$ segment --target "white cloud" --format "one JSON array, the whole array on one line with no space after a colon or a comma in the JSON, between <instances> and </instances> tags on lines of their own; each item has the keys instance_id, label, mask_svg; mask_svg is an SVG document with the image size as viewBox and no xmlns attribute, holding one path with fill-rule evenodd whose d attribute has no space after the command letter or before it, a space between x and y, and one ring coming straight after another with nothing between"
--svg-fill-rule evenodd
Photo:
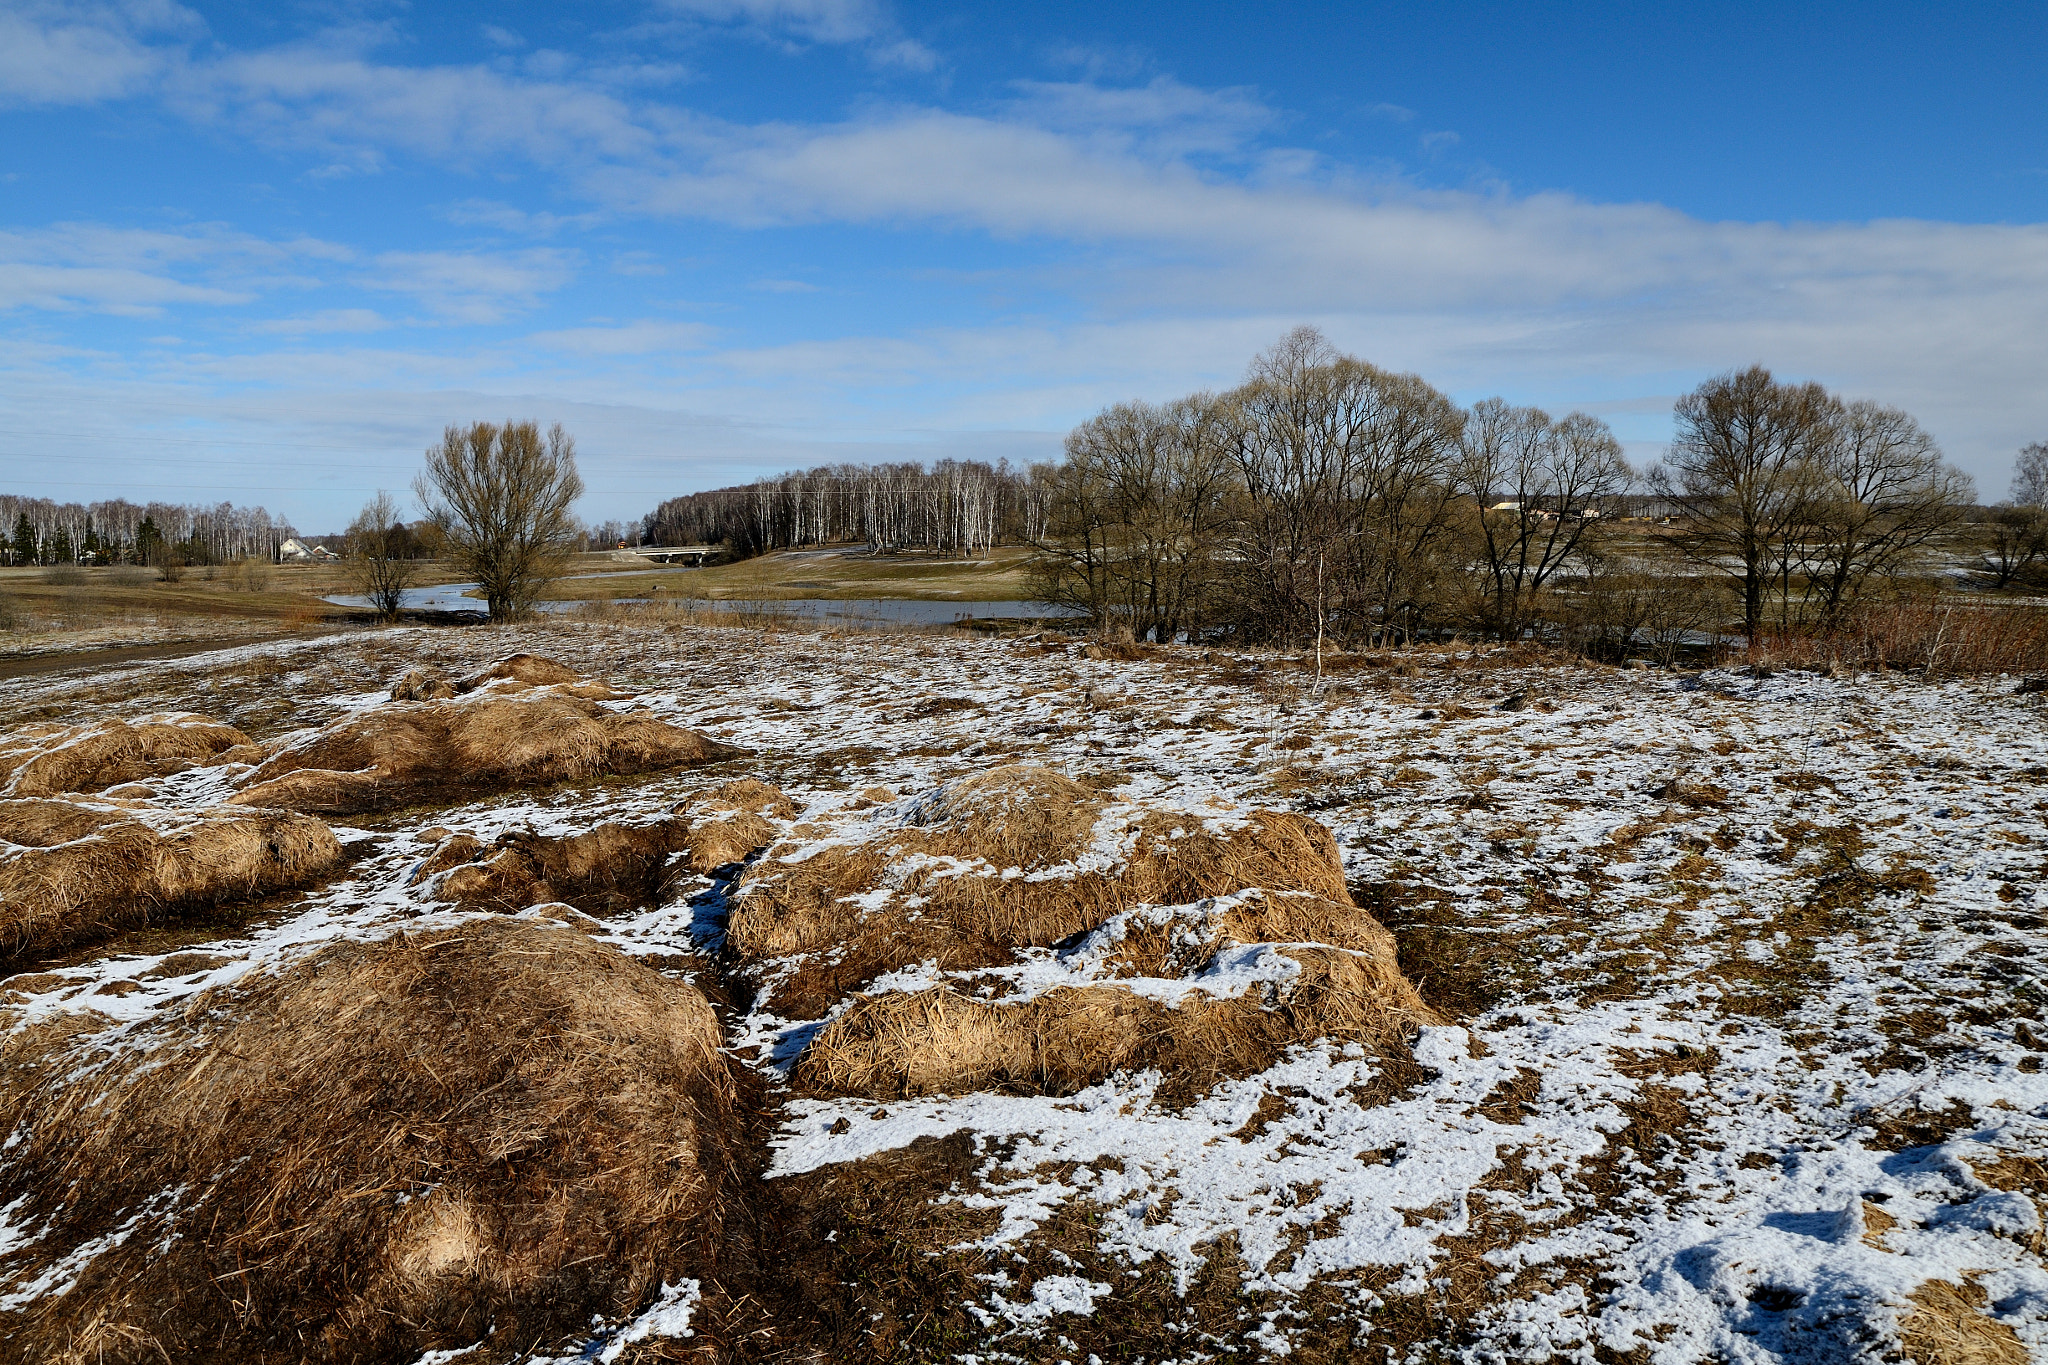
<instances>
[{"instance_id":1,"label":"white cloud","mask_svg":"<svg viewBox=\"0 0 2048 1365\"><path fill-rule=\"evenodd\" d=\"M494 227L502 231L540 237L551 237L566 229L587 229L602 221L603 215L595 213L563 215L543 211L531 212L498 202L472 198L448 205L441 212L446 221L457 224Z\"/></svg>"},{"instance_id":2,"label":"white cloud","mask_svg":"<svg viewBox=\"0 0 2048 1365\"><path fill-rule=\"evenodd\" d=\"M277 243L219 228L198 227L181 232L117 228L88 223L65 223L42 229L0 231L0 310L27 308L136 316L155 315L176 304L223 306L250 302L266 289L303 287L315 282L302 268L344 258L345 249L311 239Z\"/></svg>"},{"instance_id":3,"label":"white cloud","mask_svg":"<svg viewBox=\"0 0 2048 1365\"><path fill-rule=\"evenodd\" d=\"M535 305L540 296L567 285L581 265L580 254L553 248L503 253L435 251L380 253L357 281L364 288L407 294L447 321L472 324L495 323Z\"/></svg>"},{"instance_id":4,"label":"white cloud","mask_svg":"<svg viewBox=\"0 0 2048 1365\"><path fill-rule=\"evenodd\" d=\"M84 104L138 93L148 87L168 65L173 50L151 45L152 38L193 36L204 26L193 12L169 0L108 0L104 3L66 3L62 0L18 0L0 11L0 104Z\"/></svg>"},{"instance_id":5,"label":"white cloud","mask_svg":"<svg viewBox=\"0 0 2048 1365\"><path fill-rule=\"evenodd\" d=\"M862 42L884 34L893 27L881 5L870 0L661 0L662 7L672 12L718 23L739 24L775 33L785 33L812 42L841 44Z\"/></svg>"},{"instance_id":6,"label":"white cloud","mask_svg":"<svg viewBox=\"0 0 2048 1365\"><path fill-rule=\"evenodd\" d=\"M381 330L389 326L388 321L375 310L360 308L341 308L266 320L250 324L248 330L258 334L296 336L339 333L365 333Z\"/></svg>"},{"instance_id":7,"label":"white cloud","mask_svg":"<svg viewBox=\"0 0 2048 1365\"><path fill-rule=\"evenodd\" d=\"M715 330L707 325L646 320L621 325L595 326L538 332L527 337L526 342L541 350L584 356L638 356L669 352L702 350L715 335Z\"/></svg>"}]
</instances>

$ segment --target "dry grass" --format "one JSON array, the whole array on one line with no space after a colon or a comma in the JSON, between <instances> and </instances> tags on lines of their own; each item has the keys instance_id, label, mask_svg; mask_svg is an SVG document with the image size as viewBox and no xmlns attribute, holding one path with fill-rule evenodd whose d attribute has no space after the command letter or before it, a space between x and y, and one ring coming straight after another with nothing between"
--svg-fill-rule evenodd
<instances>
[{"instance_id":1,"label":"dry grass","mask_svg":"<svg viewBox=\"0 0 2048 1365\"><path fill-rule=\"evenodd\" d=\"M1251 887L1304 892L1340 903L1348 899L1335 843L1322 825L1288 812L1252 811L1232 828L1174 812L1115 807L1070 778L1043 768L1010 765L948 785L912 803L900 820L878 819L858 838L813 851L794 835L753 863L740 881L729 920L728 942L753 962L810 954L776 989L777 1007L801 1018L818 1018L841 996L889 970L931 959L948 971L1004 964L1019 947L1045 947L1090 930L1137 904L1182 904ZM1099 835L1118 840L1117 858L1075 862ZM1114 832L1097 825L1112 817L1124 821Z\"/></svg>"},{"instance_id":2,"label":"dry grass","mask_svg":"<svg viewBox=\"0 0 2048 1365\"><path fill-rule=\"evenodd\" d=\"M640 825L606 822L578 835L550 838L530 832L507 833L488 851L474 837L457 833L444 839L411 879L416 885L438 877L430 892L437 900L507 911L560 900L598 916L618 914L656 903L663 892L668 855L683 848L684 828L677 820Z\"/></svg>"},{"instance_id":3,"label":"dry grass","mask_svg":"<svg viewBox=\"0 0 2048 1365\"><path fill-rule=\"evenodd\" d=\"M243 779L233 803L347 815L467 792L584 779L601 773L630 773L715 762L734 756L737 750L646 715L610 713L590 699L553 694L516 698L484 694L468 699L392 703L357 714L278 750Z\"/></svg>"},{"instance_id":4,"label":"dry grass","mask_svg":"<svg viewBox=\"0 0 2048 1365\"><path fill-rule=\"evenodd\" d=\"M147 1050L96 1056L91 1040L46 1028L21 1035L0 1055L0 1120L25 1138L11 1151L0 1195L44 1233L0 1262L0 1276L17 1287L76 1254L75 1274L0 1322L9 1357L80 1365L172 1360L257 1362L416 1360L423 1351L485 1345L477 1359L502 1360L557 1343L575 1354L597 1315L616 1321L645 1307L665 1282L711 1276L733 1179L734 1091L711 1008L700 993L576 932L489 918L421 937L334 945L285 974L210 997L145 1034Z\"/></svg>"},{"instance_id":5,"label":"dry grass","mask_svg":"<svg viewBox=\"0 0 2048 1365\"><path fill-rule=\"evenodd\" d=\"M799 809L780 789L756 779L741 779L720 785L679 805L675 813L690 816L685 867L702 876L739 862L772 843L779 832L773 821L794 820Z\"/></svg>"},{"instance_id":6,"label":"dry grass","mask_svg":"<svg viewBox=\"0 0 2048 1365\"><path fill-rule=\"evenodd\" d=\"M1291 946L1272 950L1296 964L1297 972L1268 998L1262 995L1210 996L1193 987L1172 1004L1114 985L1056 988L1019 1004L979 999L950 986L863 998L814 1037L792 1072L793 1084L811 1092L895 1096L998 1087L1035 1093L1070 1094L1119 1071L1156 1067L1166 1075L1169 1098L1199 1094L1221 1077L1251 1075L1274 1064L1290 1044L1321 1038L1355 1041L1380 1051L1399 1049L1415 1025L1440 1022L1398 972L1390 941L1383 953L1357 952L1322 946Z\"/></svg>"},{"instance_id":7,"label":"dry grass","mask_svg":"<svg viewBox=\"0 0 2048 1365\"><path fill-rule=\"evenodd\" d=\"M1901 1321L1901 1342L1907 1357L1917 1365L2027 1365L2029 1353L2010 1327L1980 1312L1988 1297L1981 1287L1971 1284L1960 1287L1942 1280L1930 1280L1909 1296L1912 1307Z\"/></svg>"},{"instance_id":8,"label":"dry grass","mask_svg":"<svg viewBox=\"0 0 2048 1365\"><path fill-rule=\"evenodd\" d=\"M260 757L260 752L243 731L192 714L167 713L77 725L43 724L29 726L0 737L0 797L36 797L75 792L93 792L211 762Z\"/></svg>"},{"instance_id":9,"label":"dry grass","mask_svg":"<svg viewBox=\"0 0 2048 1365\"><path fill-rule=\"evenodd\" d=\"M1890 669L1922 672L1930 676L2048 672L2048 609L2029 605L1948 603L1922 600L1903 600L1871 606L1856 613L1841 628L1825 633L1784 632L1760 637L1754 659L1767 667L1850 668Z\"/></svg>"},{"instance_id":10,"label":"dry grass","mask_svg":"<svg viewBox=\"0 0 2048 1365\"><path fill-rule=\"evenodd\" d=\"M124 803L0 800L0 841L15 847L0 851L0 957L48 952L100 939L150 922L281 889L306 885L341 861L342 851L332 832L316 819L279 810L215 810L175 815L143 812Z\"/></svg>"}]
</instances>

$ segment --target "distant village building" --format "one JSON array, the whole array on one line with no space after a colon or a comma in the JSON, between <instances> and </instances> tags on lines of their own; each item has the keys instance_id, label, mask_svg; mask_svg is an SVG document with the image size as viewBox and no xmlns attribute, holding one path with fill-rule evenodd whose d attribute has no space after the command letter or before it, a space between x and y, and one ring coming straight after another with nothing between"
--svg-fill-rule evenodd
<instances>
[{"instance_id":1,"label":"distant village building","mask_svg":"<svg viewBox=\"0 0 2048 1365\"><path fill-rule=\"evenodd\" d=\"M280 562L297 563L340 560L340 556L322 546L307 544L296 538L288 538L280 544L278 552Z\"/></svg>"}]
</instances>

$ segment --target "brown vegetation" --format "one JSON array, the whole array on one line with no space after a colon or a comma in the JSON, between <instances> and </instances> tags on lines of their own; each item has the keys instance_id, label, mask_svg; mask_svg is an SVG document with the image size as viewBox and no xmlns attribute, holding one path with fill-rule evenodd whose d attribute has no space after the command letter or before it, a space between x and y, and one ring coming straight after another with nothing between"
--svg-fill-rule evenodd
<instances>
[{"instance_id":1,"label":"brown vegetation","mask_svg":"<svg viewBox=\"0 0 2048 1365\"><path fill-rule=\"evenodd\" d=\"M1119 1071L1154 1067L1164 1072L1169 1098L1200 1093L1220 1077L1250 1075L1273 1065L1289 1045L1322 1037L1355 1042L1380 1050L1399 1049L1414 1025L1440 1022L1397 970L1390 941L1382 953L1357 952L1322 946L1293 946L1271 950L1294 964L1295 972L1270 995L1209 996L1194 983L1172 1004L1115 984L1056 988L1021 1003L984 1000L952 986L866 997L818 1033L791 1073L794 1085L817 1092L890 1096L999 1087L1034 1093L1069 1094Z\"/></svg>"},{"instance_id":2,"label":"brown vegetation","mask_svg":"<svg viewBox=\"0 0 2048 1365\"><path fill-rule=\"evenodd\" d=\"M233 803L345 815L465 792L582 779L605 773L630 773L720 761L736 755L737 750L648 716L607 711L592 698L526 680L567 677L576 688L576 675L560 665L528 655L516 655L460 685L478 694L464 698L393 702L347 718L283 747L243 778ZM416 671L401 678L393 694L439 696L439 679ZM500 696L499 680L548 688L537 695Z\"/></svg>"},{"instance_id":3,"label":"brown vegetation","mask_svg":"<svg viewBox=\"0 0 2048 1365\"><path fill-rule=\"evenodd\" d=\"M727 930L730 946L772 984L778 1013L816 1018L880 973L922 962L968 976L921 990L861 997L813 1038L791 1073L800 1090L888 1096L987 1087L1066 1094L1121 1070L1159 1067L1172 1098L1200 1093L1221 1075L1247 1075L1272 1064L1290 1044L1328 1036L1397 1052L1414 1024L1437 1021L1399 971L1393 937L1349 901L1335 844L1320 825L1292 813L1220 810L1208 817L1111 803L1081 783L1045 768L1010 766L958 780L879 817L846 815L857 836L808 847L804 826L743 874ZM1057 946L1075 970L1073 981L1018 999L1009 980L970 973L1013 963L1019 949ZM1204 979L1225 953L1248 946L1228 973Z\"/></svg>"},{"instance_id":4,"label":"brown vegetation","mask_svg":"<svg viewBox=\"0 0 2048 1365\"><path fill-rule=\"evenodd\" d=\"M283 811L217 809L188 814L140 810L125 803L0 799L0 843L13 846L0 851L0 957L52 951L204 907L310 883L341 860L341 847L330 830L316 819Z\"/></svg>"},{"instance_id":5,"label":"brown vegetation","mask_svg":"<svg viewBox=\"0 0 2048 1365\"><path fill-rule=\"evenodd\" d=\"M490 850L465 833L445 838L411 878L415 886L439 876L431 892L437 900L510 911L559 900L601 917L656 903L662 892L668 856L683 848L684 826L673 820L637 826L609 821L573 836L547 837L526 830L504 834Z\"/></svg>"},{"instance_id":6,"label":"brown vegetation","mask_svg":"<svg viewBox=\"0 0 2048 1365\"><path fill-rule=\"evenodd\" d=\"M241 730L191 714L167 713L73 725L37 724L0 736L0 796L37 797L73 792L93 792L211 762L259 758L261 752Z\"/></svg>"},{"instance_id":7,"label":"brown vegetation","mask_svg":"<svg viewBox=\"0 0 2048 1365\"><path fill-rule=\"evenodd\" d=\"M208 995L205 1006L147 1028L140 1049L97 1053L82 1021L27 1031L0 1053L0 1122L25 1137L10 1154L0 1195L44 1232L0 1262L0 1278L20 1286L76 1255L54 1289L0 1320L10 1358L115 1365L167 1359L257 1362L416 1360L423 1351L485 1345L477 1359L503 1360L558 1342L579 1350L597 1316L615 1323L645 1308L667 1284L706 1274L719 1250L733 1178L734 1091L711 1008L700 993L576 932L489 918L438 933L329 947L284 974Z\"/></svg>"},{"instance_id":8,"label":"brown vegetation","mask_svg":"<svg viewBox=\"0 0 2048 1365\"><path fill-rule=\"evenodd\" d=\"M889 970L931 959L943 970L966 970L1006 963L1018 947L1045 947L1095 927L1137 904L1182 904L1251 887L1305 892L1341 903L1348 898L1334 841L1321 825L1291 812L1220 812L1211 820L1176 812L1112 806L1079 783L1046 768L1006 766L947 785L915 802L901 821L874 821L857 838L811 850L796 838L773 847L742 876L730 918L729 939L742 958L757 961L809 954L775 989L779 1009L817 1018L840 996ZM1085 859L1099 835L1115 851ZM1122 821L1114 830L1101 826L1111 816Z\"/></svg>"},{"instance_id":9,"label":"brown vegetation","mask_svg":"<svg viewBox=\"0 0 2048 1365\"><path fill-rule=\"evenodd\" d=\"M774 842L778 830L771 820L793 821L799 809L779 788L755 779L738 779L694 797L675 808L678 815L690 815L685 866L692 872L708 876L718 868L737 863Z\"/></svg>"}]
</instances>

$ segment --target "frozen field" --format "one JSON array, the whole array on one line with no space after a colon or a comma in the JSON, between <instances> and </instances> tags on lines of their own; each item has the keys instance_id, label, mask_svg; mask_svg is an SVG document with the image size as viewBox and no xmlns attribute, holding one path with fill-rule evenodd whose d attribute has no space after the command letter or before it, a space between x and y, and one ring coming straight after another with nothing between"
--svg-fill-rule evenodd
<instances>
[{"instance_id":1,"label":"frozen field","mask_svg":"<svg viewBox=\"0 0 2048 1365\"><path fill-rule=\"evenodd\" d=\"M2047 1198L2048 696L2019 694L2015 681L1627 672L1435 650L1338 660L1320 690L1301 661L1189 652L1091 660L1073 643L576 625L374 633L12 685L0 702L0 726L177 709L228 721L265 742L381 701L392 676L418 661L456 669L524 648L638 692L627 704L743 748L751 757L710 770L617 780L353 822L349 871L317 890L265 903L245 929L167 926L42 964L2 985L10 1028L94 1010L116 1030L339 937L377 937L461 919L408 885L426 830L575 832L746 775L780 785L812 825L1005 763L1046 764L1126 801L1191 805L1210 798L1308 813L1335 833L1354 897L1397 934L1404 971L1450 1024L1424 1029L1401 1067L1330 1043L1299 1048L1269 1070L1169 1104L1158 1073L1123 1074L1075 1094L828 1100L793 1097L783 1073L808 1033L714 979L726 884L702 877L655 910L604 922L599 936L725 998L729 1044L760 1078L759 1181L769 1223L823 1234L801 1272L834 1283L836 1312L863 1314L875 1358L999 1360L1425 1359L1689 1362L2048 1359L2048 1292L2039 1201ZM691 1291L593 1337L593 1353L689 1331ZM217 768L159 782L166 805L206 806L226 794ZM0 1312L61 1289L84 1265L0 1285ZM762 1294L717 1329L774 1340L774 1298ZM935 978L911 971L871 989L912 990ZM8 1224L0 1251L36 1234Z\"/></svg>"}]
</instances>

